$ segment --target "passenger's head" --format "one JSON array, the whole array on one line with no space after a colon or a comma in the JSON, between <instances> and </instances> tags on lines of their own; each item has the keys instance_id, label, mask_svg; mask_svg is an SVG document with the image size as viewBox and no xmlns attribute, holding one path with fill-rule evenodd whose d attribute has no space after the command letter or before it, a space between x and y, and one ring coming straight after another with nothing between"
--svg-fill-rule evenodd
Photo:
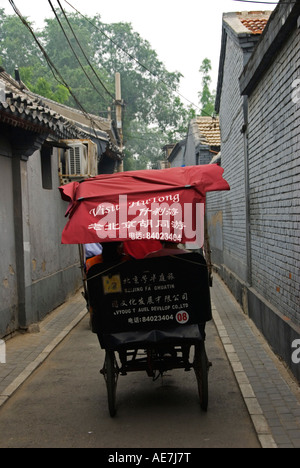
<instances>
[{"instance_id":1,"label":"passenger's head","mask_svg":"<svg viewBox=\"0 0 300 468\"><path fill-rule=\"evenodd\" d=\"M103 262L109 262L118 260L122 254L122 246L123 246L122 242L105 242L102 244L103 250L102 252Z\"/></svg>"}]
</instances>

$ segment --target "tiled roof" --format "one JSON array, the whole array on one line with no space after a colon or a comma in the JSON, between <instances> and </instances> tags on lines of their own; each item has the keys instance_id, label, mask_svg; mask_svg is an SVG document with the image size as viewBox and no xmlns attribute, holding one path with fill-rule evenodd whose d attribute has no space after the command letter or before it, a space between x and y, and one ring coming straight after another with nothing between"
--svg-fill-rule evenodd
<instances>
[{"instance_id":1,"label":"tiled roof","mask_svg":"<svg viewBox=\"0 0 300 468\"><path fill-rule=\"evenodd\" d=\"M251 33L256 34L261 34L263 31L268 21L268 20L269 19L260 17L261 18L255 17L257 18L245 18L241 17L240 20L242 23Z\"/></svg>"},{"instance_id":2,"label":"tiled roof","mask_svg":"<svg viewBox=\"0 0 300 468\"><path fill-rule=\"evenodd\" d=\"M4 95L5 99L0 100L0 121L11 124L10 125L39 133L51 133L60 138L73 137L78 138L80 134L83 135L83 132L79 132L77 128L69 121L56 112L51 109L37 96L32 95L25 86L16 81L2 69L0 71L0 80L5 86Z\"/></svg>"},{"instance_id":3,"label":"tiled roof","mask_svg":"<svg viewBox=\"0 0 300 468\"><path fill-rule=\"evenodd\" d=\"M107 142L107 152L116 159L123 158L123 154L120 148L117 144L118 143L112 129L112 121L108 119L91 114L84 113L77 109L69 107L51 100L47 98L41 97L44 104L51 109L51 111L60 115L64 118L66 122L73 123L76 127L78 131L84 132L85 137L99 138L101 140Z\"/></svg>"},{"instance_id":4,"label":"tiled roof","mask_svg":"<svg viewBox=\"0 0 300 468\"><path fill-rule=\"evenodd\" d=\"M202 144L207 144L210 146L221 146L221 141L219 121L219 117L212 118L212 117L201 116L196 118L195 122L198 128L201 141Z\"/></svg>"},{"instance_id":5,"label":"tiled roof","mask_svg":"<svg viewBox=\"0 0 300 468\"><path fill-rule=\"evenodd\" d=\"M244 12L240 12L224 13L223 18L224 23L228 25L236 34L241 35L250 35L248 34L258 35L262 34L262 33L265 28L272 13L272 11L248 11Z\"/></svg>"},{"instance_id":6,"label":"tiled roof","mask_svg":"<svg viewBox=\"0 0 300 468\"><path fill-rule=\"evenodd\" d=\"M115 155L118 160L123 155L119 147L112 143L109 132L109 121L100 117L88 114L84 115L79 111L59 104L30 92L23 83L20 83L12 78L4 69L0 67L0 81L2 84L0 91L0 122L6 123L15 127L41 134L51 134L58 139L75 139L86 138L88 134L107 142L107 149ZM3 84L5 86L4 95L2 88Z\"/></svg>"},{"instance_id":7,"label":"tiled roof","mask_svg":"<svg viewBox=\"0 0 300 468\"><path fill-rule=\"evenodd\" d=\"M247 12L235 12L223 13L221 50L220 55L218 81L215 105L216 112L219 112L223 81L225 59L227 52L227 38L234 42L242 53L246 64L248 60L257 44L262 39L262 33L268 29L269 20L273 12L271 11L251 11Z\"/></svg>"}]
</instances>

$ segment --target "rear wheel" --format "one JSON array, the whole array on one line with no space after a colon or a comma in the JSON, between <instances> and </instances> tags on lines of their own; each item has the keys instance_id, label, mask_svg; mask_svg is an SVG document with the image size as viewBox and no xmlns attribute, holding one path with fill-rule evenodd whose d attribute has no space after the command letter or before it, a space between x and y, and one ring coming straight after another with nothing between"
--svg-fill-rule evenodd
<instances>
[{"instance_id":1,"label":"rear wheel","mask_svg":"<svg viewBox=\"0 0 300 468\"><path fill-rule=\"evenodd\" d=\"M200 404L202 410L207 411L208 403L208 369L209 365L205 349L204 340L195 345L194 361L193 364L194 369L197 381Z\"/></svg>"},{"instance_id":2,"label":"rear wheel","mask_svg":"<svg viewBox=\"0 0 300 468\"><path fill-rule=\"evenodd\" d=\"M106 350L105 361L103 371L104 377L106 382L108 401L108 405L110 416L114 417L116 413L116 396L117 382L119 373L119 369L115 355L114 351Z\"/></svg>"}]
</instances>

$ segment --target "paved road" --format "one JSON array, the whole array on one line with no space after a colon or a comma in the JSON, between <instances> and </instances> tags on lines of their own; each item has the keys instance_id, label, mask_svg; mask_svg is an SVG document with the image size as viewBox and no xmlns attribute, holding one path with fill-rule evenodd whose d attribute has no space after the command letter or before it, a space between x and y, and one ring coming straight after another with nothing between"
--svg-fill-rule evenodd
<instances>
[{"instance_id":1,"label":"paved road","mask_svg":"<svg viewBox=\"0 0 300 468\"><path fill-rule=\"evenodd\" d=\"M207 329L207 351L210 359L213 363L209 376L209 407L207 413L201 412L194 373L181 370L170 371L168 375L154 382L144 372L132 373L119 378L117 394L118 408L117 416L112 419L108 414L106 391L103 377L98 373L103 362L104 354L99 345L96 336L90 332L86 316L51 354L48 358L24 383L0 409L0 448L28 448L79 448L164 448L168 449L185 448L240 448L259 448L260 444L216 329L213 322L209 323Z\"/></svg>"}]
</instances>

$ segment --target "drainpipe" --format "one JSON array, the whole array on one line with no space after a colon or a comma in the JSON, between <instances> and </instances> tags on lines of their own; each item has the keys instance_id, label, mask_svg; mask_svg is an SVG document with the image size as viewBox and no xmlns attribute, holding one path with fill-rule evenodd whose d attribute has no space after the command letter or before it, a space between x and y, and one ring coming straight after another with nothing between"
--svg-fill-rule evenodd
<instances>
[{"instance_id":1,"label":"drainpipe","mask_svg":"<svg viewBox=\"0 0 300 468\"><path fill-rule=\"evenodd\" d=\"M246 228L246 251L247 273L247 283L250 288L252 284L252 269L251 246L251 232L250 209L250 195L249 172L249 150L248 141L249 131L248 124L249 126L248 117L248 97L244 95L243 100L243 104L244 124L242 128L242 132L244 136L244 160L245 194L245 206Z\"/></svg>"}]
</instances>

